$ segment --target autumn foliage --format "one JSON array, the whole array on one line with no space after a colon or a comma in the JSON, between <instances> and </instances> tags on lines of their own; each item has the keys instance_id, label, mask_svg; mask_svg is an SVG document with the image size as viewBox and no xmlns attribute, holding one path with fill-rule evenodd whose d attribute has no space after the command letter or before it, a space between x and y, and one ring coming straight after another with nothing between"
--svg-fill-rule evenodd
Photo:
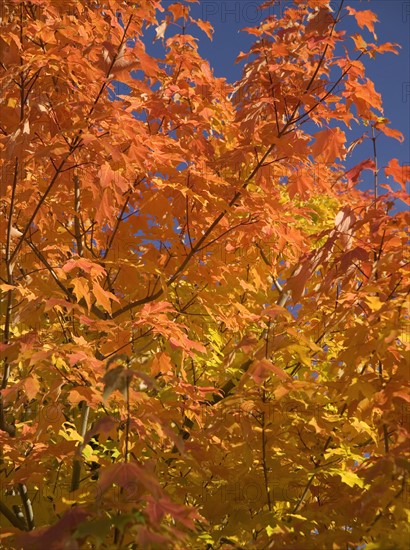
<instances>
[{"instance_id":1,"label":"autumn foliage","mask_svg":"<svg viewBox=\"0 0 410 550\"><path fill-rule=\"evenodd\" d=\"M2 256L0 277L2 326L0 416L0 545L12 549L143 548L162 549L275 548L298 549L399 549L407 547L409 397L406 362L407 235L408 215L403 206L408 169L393 158L386 166L378 166L377 139L380 134L402 141L403 136L389 126L378 91L365 74L366 59L399 52L396 44L366 43L362 30L374 32L375 14L354 2L355 8L323 0L294 0L279 14L248 30L255 44L237 59L244 63L243 77L234 85L214 76L210 64L198 54L197 38L212 39L211 23L190 17L190 4L152 0L10 0L2 4L0 140L1 160ZM350 156L371 140L374 154L352 167ZM356 23L358 32L348 36L342 28L347 17ZM364 192L359 184L366 172L374 188ZM153 29L161 57L150 54Z\"/></svg>"}]
</instances>

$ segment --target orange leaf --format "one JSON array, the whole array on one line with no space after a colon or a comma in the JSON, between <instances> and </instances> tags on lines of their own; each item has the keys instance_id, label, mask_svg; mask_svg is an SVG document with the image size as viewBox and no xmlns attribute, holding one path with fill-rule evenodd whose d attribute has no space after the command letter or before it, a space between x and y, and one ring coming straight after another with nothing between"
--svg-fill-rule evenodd
<instances>
[{"instance_id":1,"label":"orange leaf","mask_svg":"<svg viewBox=\"0 0 410 550\"><path fill-rule=\"evenodd\" d=\"M166 374L172 370L172 363L169 356L163 352L156 355L153 359L151 365L151 375L154 376L158 375L159 373Z\"/></svg>"},{"instance_id":2,"label":"orange leaf","mask_svg":"<svg viewBox=\"0 0 410 550\"><path fill-rule=\"evenodd\" d=\"M262 360L254 362L249 370L249 373L257 384L264 380L269 373L275 374L279 379L284 380L291 380L291 378L282 368L275 365L266 359L262 359Z\"/></svg>"},{"instance_id":3,"label":"orange leaf","mask_svg":"<svg viewBox=\"0 0 410 550\"><path fill-rule=\"evenodd\" d=\"M173 17L173 21L175 22L182 17L186 20L188 15L188 7L183 4L179 2L171 4L167 7L167 11L171 12Z\"/></svg>"},{"instance_id":4,"label":"orange leaf","mask_svg":"<svg viewBox=\"0 0 410 550\"><path fill-rule=\"evenodd\" d=\"M111 305L110 300L113 300L119 303L119 299L112 293L103 289L97 282L93 282L93 292L96 299L97 304L104 308L107 312L111 313Z\"/></svg>"},{"instance_id":5,"label":"orange leaf","mask_svg":"<svg viewBox=\"0 0 410 550\"><path fill-rule=\"evenodd\" d=\"M326 163L333 163L336 158L343 159L346 153L345 146L346 138L345 133L338 128L331 128L318 132L314 135L315 141L312 147L312 152L314 157Z\"/></svg>"},{"instance_id":6,"label":"orange leaf","mask_svg":"<svg viewBox=\"0 0 410 550\"><path fill-rule=\"evenodd\" d=\"M375 127L385 134L386 136L391 137L398 140L401 144L404 140L404 137L402 133L398 130L392 129L393 128L389 128L384 124L375 124Z\"/></svg>"},{"instance_id":7,"label":"orange leaf","mask_svg":"<svg viewBox=\"0 0 410 550\"><path fill-rule=\"evenodd\" d=\"M403 191L406 191L406 182L410 180L410 165L406 164L407 165L400 165L397 158L395 158L390 160L384 171L385 171L386 176L391 176L395 181L401 185Z\"/></svg>"},{"instance_id":8,"label":"orange leaf","mask_svg":"<svg viewBox=\"0 0 410 550\"><path fill-rule=\"evenodd\" d=\"M83 277L77 277L72 280L73 287L73 291L76 296L78 303L83 297L87 304L88 310L89 312L91 308L91 299L89 287L87 279Z\"/></svg>"},{"instance_id":9,"label":"orange leaf","mask_svg":"<svg viewBox=\"0 0 410 550\"><path fill-rule=\"evenodd\" d=\"M214 31L213 27L209 21L204 21L200 19L196 19L198 20L193 20L193 21L201 30L205 32L205 33L212 42L213 36L212 34Z\"/></svg>"},{"instance_id":10,"label":"orange leaf","mask_svg":"<svg viewBox=\"0 0 410 550\"><path fill-rule=\"evenodd\" d=\"M311 19L306 27L306 34L313 33L319 33L317 34L322 35L328 31L330 25L334 24L334 19L327 8L320 8L317 14Z\"/></svg>"},{"instance_id":11,"label":"orange leaf","mask_svg":"<svg viewBox=\"0 0 410 550\"><path fill-rule=\"evenodd\" d=\"M40 389L40 384L37 377L33 375L24 380L24 385L25 391L27 396L30 400L35 398L37 395Z\"/></svg>"},{"instance_id":12,"label":"orange leaf","mask_svg":"<svg viewBox=\"0 0 410 550\"><path fill-rule=\"evenodd\" d=\"M376 38L374 31L374 23L379 21L376 15L372 11L368 10L356 11L355 9L348 6L346 9L348 10L349 14L354 16L360 28L366 27L374 36Z\"/></svg>"},{"instance_id":13,"label":"orange leaf","mask_svg":"<svg viewBox=\"0 0 410 550\"><path fill-rule=\"evenodd\" d=\"M103 267L85 258L78 258L76 259L71 259L66 262L62 268L63 272L68 272L75 268L79 268L95 277L98 277L106 273Z\"/></svg>"}]
</instances>

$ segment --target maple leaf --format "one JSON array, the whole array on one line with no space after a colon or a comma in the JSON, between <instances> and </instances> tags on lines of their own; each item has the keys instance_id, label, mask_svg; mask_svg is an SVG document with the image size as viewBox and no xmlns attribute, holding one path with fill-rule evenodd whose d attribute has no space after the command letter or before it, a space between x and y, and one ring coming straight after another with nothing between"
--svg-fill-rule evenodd
<instances>
[{"instance_id":1,"label":"maple leaf","mask_svg":"<svg viewBox=\"0 0 410 550\"><path fill-rule=\"evenodd\" d=\"M189 10L186 5L180 2L176 2L178 3L169 4L171 5L167 6L167 11L171 12L173 17L173 21L175 22L182 17L183 17L185 21L187 20L188 16Z\"/></svg>"},{"instance_id":2,"label":"maple leaf","mask_svg":"<svg viewBox=\"0 0 410 550\"><path fill-rule=\"evenodd\" d=\"M204 21L200 19L191 19L191 21L197 25L208 37L212 42L214 29L209 21Z\"/></svg>"},{"instance_id":3,"label":"maple leaf","mask_svg":"<svg viewBox=\"0 0 410 550\"><path fill-rule=\"evenodd\" d=\"M308 17L309 24L306 27L306 33L317 33L321 35L325 34L328 30L330 26L335 22L332 16L329 12L327 8L320 8L316 14Z\"/></svg>"},{"instance_id":4,"label":"maple leaf","mask_svg":"<svg viewBox=\"0 0 410 550\"><path fill-rule=\"evenodd\" d=\"M150 472L145 468L133 462L129 463L113 464L107 467L102 471L98 484L98 495L101 496L114 484L128 491L128 497L133 497L133 500L137 500L141 496L141 492L147 491L152 495L157 498L161 497L162 490L158 483Z\"/></svg>"},{"instance_id":5,"label":"maple leaf","mask_svg":"<svg viewBox=\"0 0 410 550\"><path fill-rule=\"evenodd\" d=\"M346 152L345 148L346 138L345 133L338 128L331 128L318 132L314 135L315 141L312 146L312 154L320 161L327 163L333 163L336 158L344 159Z\"/></svg>"},{"instance_id":6,"label":"maple leaf","mask_svg":"<svg viewBox=\"0 0 410 550\"><path fill-rule=\"evenodd\" d=\"M94 281L93 284L93 295L95 296L97 305L99 305L111 314L111 304L110 300L113 300L119 303L119 299L111 292L104 290L98 282Z\"/></svg>"},{"instance_id":7,"label":"maple leaf","mask_svg":"<svg viewBox=\"0 0 410 550\"><path fill-rule=\"evenodd\" d=\"M102 380L104 386L103 399L107 400L114 391L119 390L125 398L127 394L127 389L129 385L131 379L134 373L127 368L121 365L119 365L107 371Z\"/></svg>"},{"instance_id":8,"label":"maple leaf","mask_svg":"<svg viewBox=\"0 0 410 550\"><path fill-rule=\"evenodd\" d=\"M161 353L153 357L151 365L151 374L156 377L159 373L166 374L172 371L172 364L169 356L165 353Z\"/></svg>"},{"instance_id":9,"label":"maple leaf","mask_svg":"<svg viewBox=\"0 0 410 550\"><path fill-rule=\"evenodd\" d=\"M90 273L92 277L98 278L104 275L105 271L103 267L96 263L87 259L83 258L78 258L76 259L71 259L66 262L65 263L62 268L63 272L69 272L76 268L82 269L85 273Z\"/></svg>"},{"instance_id":10,"label":"maple leaf","mask_svg":"<svg viewBox=\"0 0 410 550\"><path fill-rule=\"evenodd\" d=\"M41 387L38 379L34 374L30 377L25 379L24 384L25 391L27 396L29 400L34 399L37 395Z\"/></svg>"},{"instance_id":11,"label":"maple leaf","mask_svg":"<svg viewBox=\"0 0 410 550\"><path fill-rule=\"evenodd\" d=\"M376 15L371 10L366 10L358 11L348 5L346 8L349 14L354 16L360 28L364 28L365 27L372 33L375 38L377 38L374 32L374 23L379 21Z\"/></svg>"},{"instance_id":12,"label":"maple leaf","mask_svg":"<svg viewBox=\"0 0 410 550\"><path fill-rule=\"evenodd\" d=\"M250 368L249 373L255 381L256 383L260 383L267 376L271 373L275 374L280 380L291 380L291 377L281 368L276 366L270 362L266 360L261 360L253 363L252 367Z\"/></svg>"},{"instance_id":13,"label":"maple leaf","mask_svg":"<svg viewBox=\"0 0 410 550\"><path fill-rule=\"evenodd\" d=\"M346 484L350 487L358 486L362 489L365 485L363 479L358 476L355 472L351 471L343 470L339 470L333 469L331 471L337 474L341 477L342 482Z\"/></svg>"},{"instance_id":14,"label":"maple leaf","mask_svg":"<svg viewBox=\"0 0 410 550\"><path fill-rule=\"evenodd\" d=\"M402 248L408 245L407 166L392 158L385 168L387 194L376 197L358 185L363 170L376 171L377 158L358 157L348 169L344 158L368 137L367 128L402 141L401 133L389 127L379 92L367 75L367 62L385 52L398 53L397 45L368 43L378 18L368 10L347 9L364 33L346 32L345 19L325 0L294 0L276 14L248 27L249 49L237 57L244 62L243 74L233 87L214 75L210 62L201 56L201 40L185 31L193 25L202 41L214 37L209 18L191 19L187 1L86 2L39 0L21 11L21 2L3 2L0 56L2 75L0 157L3 206L1 280L2 299L0 429L2 461L9 467L0 512L6 524L1 543L12 547L62 549L110 545L171 548L270 546L301 549L314 535L318 548L361 547L366 532L382 547L403 548L407 507L402 499L408 435L402 408L408 404L406 315L401 315L408 296L407 267ZM354 120L359 137L347 145L341 126ZM146 51L153 34L166 48L161 56ZM314 523L320 498L320 527ZM176 30L165 40L170 23Z\"/></svg>"},{"instance_id":15,"label":"maple leaf","mask_svg":"<svg viewBox=\"0 0 410 550\"><path fill-rule=\"evenodd\" d=\"M66 511L61 519L58 520L54 525L33 531L33 532L22 535L18 537L18 543L24 547L30 548L34 550L42 550L45 548L50 548L50 550L62 550L70 546L71 536L76 528L90 516L90 512L77 506Z\"/></svg>"},{"instance_id":16,"label":"maple leaf","mask_svg":"<svg viewBox=\"0 0 410 550\"><path fill-rule=\"evenodd\" d=\"M83 297L88 307L89 312L91 308L91 297L89 285L87 280L83 277L77 277L71 280L73 287L73 291L78 301L80 301Z\"/></svg>"},{"instance_id":17,"label":"maple leaf","mask_svg":"<svg viewBox=\"0 0 410 550\"><path fill-rule=\"evenodd\" d=\"M167 28L168 24L168 20L166 19L155 29L156 33L155 39L154 41L161 39L164 40L165 38L165 32Z\"/></svg>"},{"instance_id":18,"label":"maple leaf","mask_svg":"<svg viewBox=\"0 0 410 550\"><path fill-rule=\"evenodd\" d=\"M352 152L356 146L363 142L368 136L367 132L366 132L360 136L360 137L353 141L351 143L347 149L347 154L353 153Z\"/></svg>"},{"instance_id":19,"label":"maple leaf","mask_svg":"<svg viewBox=\"0 0 410 550\"><path fill-rule=\"evenodd\" d=\"M369 159L362 161L358 164L346 172L345 175L349 181L352 185L356 185L359 177L362 171L366 169L375 170L375 164L372 159Z\"/></svg>"},{"instance_id":20,"label":"maple leaf","mask_svg":"<svg viewBox=\"0 0 410 550\"><path fill-rule=\"evenodd\" d=\"M390 160L384 170L386 175L393 177L395 181L401 185L403 191L406 191L406 182L410 181L410 167L408 164L402 165L399 164L398 159L395 158Z\"/></svg>"}]
</instances>

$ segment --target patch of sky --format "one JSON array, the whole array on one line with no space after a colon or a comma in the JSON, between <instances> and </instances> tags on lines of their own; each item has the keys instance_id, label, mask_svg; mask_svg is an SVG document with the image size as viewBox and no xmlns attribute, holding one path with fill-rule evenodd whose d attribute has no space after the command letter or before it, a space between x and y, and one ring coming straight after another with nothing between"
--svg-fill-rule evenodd
<instances>
[{"instance_id":1,"label":"patch of sky","mask_svg":"<svg viewBox=\"0 0 410 550\"><path fill-rule=\"evenodd\" d=\"M173 139L176 140L178 140L178 136L177 135L176 130L169 129L167 132L167 136L168 136Z\"/></svg>"},{"instance_id":2,"label":"patch of sky","mask_svg":"<svg viewBox=\"0 0 410 550\"><path fill-rule=\"evenodd\" d=\"M173 228L174 232L180 235L181 234L182 230L181 226L180 226L178 218L174 217L173 220Z\"/></svg>"},{"instance_id":3,"label":"patch of sky","mask_svg":"<svg viewBox=\"0 0 410 550\"><path fill-rule=\"evenodd\" d=\"M181 172L189 167L189 163L187 162L180 162L176 167L177 170Z\"/></svg>"},{"instance_id":4,"label":"patch of sky","mask_svg":"<svg viewBox=\"0 0 410 550\"><path fill-rule=\"evenodd\" d=\"M132 115L135 119L145 123L147 120L147 113L145 110L141 111L132 110Z\"/></svg>"},{"instance_id":5,"label":"patch of sky","mask_svg":"<svg viewBox=\"0 0 410 550\"><path fill-rule=\"evenodd\" d=\"M294 318L297 319L298 317L298 313L301 307L302 307L301 304L297 304L293 305L290 305L286 306L287 310L291 313Z\"/></svg>"},{"instance_id":6,"label":"patch of sky","mask_svg":"<svg viewBox=\"0 0 410 550\"><path fill-rule=\"evenodd\" d=\"M121 96L125 95L129 95L132 89L126 84L116 80L111 81L111 87L108 88L108 99L112 101L125 101Z\"/></svg>"}]
</instances>

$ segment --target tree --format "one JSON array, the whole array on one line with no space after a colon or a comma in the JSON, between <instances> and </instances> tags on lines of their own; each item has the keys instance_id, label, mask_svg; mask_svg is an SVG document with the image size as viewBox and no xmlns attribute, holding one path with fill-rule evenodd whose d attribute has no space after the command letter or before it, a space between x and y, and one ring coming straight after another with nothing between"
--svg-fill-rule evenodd
<instances>
[{"instance_id":1,"label":"tree","mask_svg":"<svg viewBox=\"0 0 410 550\"><path fill-rule=\"evenodd\" d=\"M238 58L246 61L242 79L233 86L214 76L208 62L200 57L193 31L213 36L209 22L192 19L189 4L157 1L13 1L3 5L1 137L3 240L1 271L2 307L2 377L0 409L2 543L9 548L363 548L404 548L408 535L407 469L408 403L406 360L407 239L408 213L393 206L406 198L407 167L392 159L385 168L377 165L377 138L381 133L402 140L383 113L381 98L365 74L364 59L386 52L397 53L396 44L367 44L359 31L349 39L342 30L342 15L354 16L360 29L374 30L375 14L339 5L335 13L326 0L296 0L279 18L271 17L250 31L256 43ZM374 156L347 170L351 150L372 139ZM146 35L153 26L165 57L157 59L148 53ZM358 189L363 169L373 172L374 192Z\"/></svg>"}]
</instances>

